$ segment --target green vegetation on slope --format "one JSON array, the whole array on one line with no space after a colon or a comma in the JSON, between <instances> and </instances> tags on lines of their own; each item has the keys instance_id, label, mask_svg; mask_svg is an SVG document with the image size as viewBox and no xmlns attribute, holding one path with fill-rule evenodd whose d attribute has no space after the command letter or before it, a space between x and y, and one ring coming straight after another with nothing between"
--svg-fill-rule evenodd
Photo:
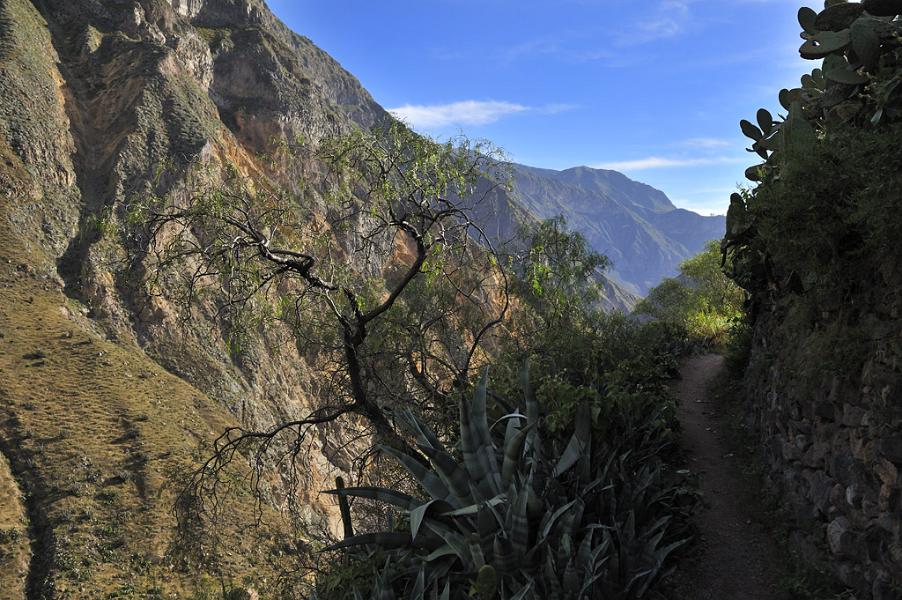
<instances>
[{"instance_id":1,"label":"green vegetation on slope","mask_svg":"<svg viewBox=\"0 0 902 600\"><path fill-rule=\"evenodd\" d=\"M635 314L646 315L685 332L692 340L706 344L725 342L730 331L737 323L741 316L744 297L743 291L723 273L720 245L718 241L710 241L700 254L681 263L679 277L666 279L650 291L649 295L636 306Z\"/></svg>"}]
</instances>

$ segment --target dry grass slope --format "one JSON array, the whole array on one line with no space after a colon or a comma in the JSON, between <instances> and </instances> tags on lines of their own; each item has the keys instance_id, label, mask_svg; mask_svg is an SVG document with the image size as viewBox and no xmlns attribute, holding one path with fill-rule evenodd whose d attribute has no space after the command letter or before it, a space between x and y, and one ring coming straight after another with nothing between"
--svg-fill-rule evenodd
<instances>
[{"instance_id":1,"label":"dry grass slope","mask_svg":"<svg viewBox=\"0 0 902 600\"><path fill-rule=\"evenodd\" d=\"M219 588L213 569L185 568L171 554L175 521L172 508L181 482L206 454L202 447L235 422L222 406L159 366L134 345L106 339L87 318L83 305L64 296L61 280L47 273L54 259L25 246L6 213L25 199L21 191L32 187L27 174L7 161L0 165L0 448L5 456L0 465L0 599L27 597L96 598L210 597L204 591ZM220 564L229 582L264 587L272 544L264 544L247 532L238 535L238 527L254 520L252 503L238 495L229 510L234 519L225 525L224 535L233 541Z\"/></svg>"}]
</instances>

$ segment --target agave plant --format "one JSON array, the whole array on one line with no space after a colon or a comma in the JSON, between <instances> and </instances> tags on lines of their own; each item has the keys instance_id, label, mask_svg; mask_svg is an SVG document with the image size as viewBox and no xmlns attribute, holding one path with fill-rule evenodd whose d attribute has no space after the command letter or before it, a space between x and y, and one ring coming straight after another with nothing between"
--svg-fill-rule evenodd
<instances>
[{"instance_id":1,"label":"agave plant","mask_svg":"<svg viewBox=\"0 0 902 600\"><path fill-rule=\"evenodd\" d=\"M635 454L593 440L589 409L579 410L568 441L544 437L538 405L530 392L527 372L523 382L525 411L515 410L490 424L486 404L488 377L484 374L471 399L460 402L460 447L447 449L434 433L409 411L403 417L429 465L391 448L382 448L408 471L426 494L420 498L386 488L364 487L336 489L329 493L379 501L401 511L407 520L407 531L367 533L346 538L327 550L366 548L389 556L367 591L368 598L470 598L514 600L533 599L640 599L661 571L666 557L684 541L667 540L669 517L658 514L670 491L661 485L660 465L654 463L657 440L636 428L641 444ZM353 598L366 598L360 589L347 592ZM650 461L637 470L636 460Z\"/></svg>"}]
</instances>

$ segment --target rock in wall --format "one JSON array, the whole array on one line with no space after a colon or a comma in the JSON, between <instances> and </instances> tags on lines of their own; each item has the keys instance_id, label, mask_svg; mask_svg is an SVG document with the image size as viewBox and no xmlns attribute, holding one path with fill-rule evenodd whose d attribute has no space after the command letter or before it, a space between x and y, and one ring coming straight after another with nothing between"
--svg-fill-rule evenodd
<instances>
[{"instance_id":1,"label":"rock in wall","mask_svg":"<svg viewBox=\"0 0 902 600\"><path fill-rule=\"evenodd\" d=\"M828 570L863 599L889 600L902 597L902 450L902 330L900 326L898 289L880 287L867 297L856 298L856 314L865 314L853 324L844 323L841 315L824 315L817 327L803 326L804 320L790 310L775 307L758 316L751 359L745 380L751 420L760 434L768 469L768 481L791 510L799 528L793 533L794 546L806 561Z\"/></svg>"}]
</instances>

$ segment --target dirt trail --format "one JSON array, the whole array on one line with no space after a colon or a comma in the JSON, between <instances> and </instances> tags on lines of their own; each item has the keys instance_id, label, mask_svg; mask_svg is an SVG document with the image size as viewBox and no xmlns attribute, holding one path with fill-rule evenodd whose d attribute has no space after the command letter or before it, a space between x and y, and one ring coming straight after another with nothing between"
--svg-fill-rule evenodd
<instances>
[{"instance_id":1,"label":"dirt trail","mask_svg":"<svg viewBox=\"0 0 902 600\"><path fill-rule=\"evenodd\" d=\"M733 456L724 438L730 432L722 431L715 407L709 401L706 393L708 384L723 368L723 358L717 354L692 358L684 364L676 390L680 400L678 415L683 428L682 439L689 467L699 478L704 505L693 519L701 537L697 555L686 559L674 577L679 594L673 597L682 600L781 600L790 598L781 590L780 581L786 572L782 553L771 535L773 531L763 511L763 498L753 477L744 474L744 464Z\"/></svg>"}]
</instances>

